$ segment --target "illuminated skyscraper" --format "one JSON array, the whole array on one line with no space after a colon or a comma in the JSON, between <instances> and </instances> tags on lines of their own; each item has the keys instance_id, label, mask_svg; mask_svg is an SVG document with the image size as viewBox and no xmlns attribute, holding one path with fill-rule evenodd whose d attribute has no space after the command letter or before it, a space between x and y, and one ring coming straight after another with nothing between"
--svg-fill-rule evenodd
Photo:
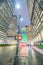
<instances>
[{"instance_id":1,"label":"illuminated skyscraper","mask_svg":"<svg viewBox=\"0 0 43 65\"><path fill-rule=\"evenodd\" d=\"M43 0L27 0L27 4L29 13L31 24L32 28L30 29L32 29L32 33L33 41L35 42L37 42L43 40ZM34 40L35 40L36 41L34 41Z\"/></svg>"}]
</instances>

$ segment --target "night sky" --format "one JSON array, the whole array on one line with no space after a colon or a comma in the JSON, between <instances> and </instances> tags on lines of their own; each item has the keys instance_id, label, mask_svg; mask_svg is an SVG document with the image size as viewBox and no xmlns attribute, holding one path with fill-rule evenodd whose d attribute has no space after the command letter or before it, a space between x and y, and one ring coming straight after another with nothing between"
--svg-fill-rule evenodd
<instances>
[{"instance_id":1,"label":"night sky","mask_svg":"<svg viewBox=\"0 0 43 65\"><path fill-rule=\"evenodd\" d=\"M28 0L15 0L15 4L16 3L15 6L17 5L16 4L19 4L20 5L20 9L16 9L16 8L14 10L14 14L16 14L19 18L19 15L21 15L23 19L23 20L24 21L20 22L20 26L25 26L30 24L29 15L28 9L27 6L27 2L26 1Z\"/></svg>"}]
</instances>

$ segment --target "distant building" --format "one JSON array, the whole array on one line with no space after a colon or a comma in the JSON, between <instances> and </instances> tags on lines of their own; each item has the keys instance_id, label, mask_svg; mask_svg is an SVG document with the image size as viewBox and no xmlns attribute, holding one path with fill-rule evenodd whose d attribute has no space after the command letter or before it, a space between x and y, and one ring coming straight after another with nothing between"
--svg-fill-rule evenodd
<instances>
[{"instance_id":1,"label":"distant building","mask_svg":"<svg viewBox=\"0 0 43 65\"><path fill-rule=\"evenodd\" d=\"M30 26L26 26L26 29L28 33L27 35L28 39L28 41L31 41L32 37L31 26L30 24Z\"/></svg>"},{"instance_id":2,"label":"distant building","mask_svg":"<svg viewBox=\"0 0 43 65\"><path fill-rule=\"evenodd\" d=\"M27 4L29 13L31 23L30 26L31 24L32 37L33 37L32 42L35 42L33 43L37 42L37 43L42 40L43 40L43 0L27 0Z\"/></svg>"}]
</instances>

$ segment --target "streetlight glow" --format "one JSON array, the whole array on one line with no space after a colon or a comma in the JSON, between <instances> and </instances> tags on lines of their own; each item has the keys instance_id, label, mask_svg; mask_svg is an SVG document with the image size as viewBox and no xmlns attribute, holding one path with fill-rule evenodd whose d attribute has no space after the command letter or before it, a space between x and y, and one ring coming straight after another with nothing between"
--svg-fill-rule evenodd
<instances>
[{"instance_id":1,"label":"streetlight glow","mask_svg":"<svg viewBox=\"0 0 43 65\"><path fill-rule=\"evenodd\" d=\"M20 9L20 5L18 3L16 6L17 9Z\"/></svg>"},{"instance_id":2,"label":"streetlight glow","mask_svg":"<svg viewBox=\"0 0 43 65\"><path fill-rule=\"evenodd\" d=\"M23 21L23 18L20 18L21 21Z\"/></svg>"}]
</instances>

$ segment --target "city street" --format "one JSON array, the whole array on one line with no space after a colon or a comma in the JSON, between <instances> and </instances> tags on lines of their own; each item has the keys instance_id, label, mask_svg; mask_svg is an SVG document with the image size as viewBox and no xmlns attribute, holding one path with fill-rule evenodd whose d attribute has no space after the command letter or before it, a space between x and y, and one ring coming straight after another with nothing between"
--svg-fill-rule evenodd
<instances>
[{"instance_id":1,"label":"city street","mask_svg":"<svg viewBox=\"0 0 43 65\"><path fill-rule=\"evenodd\" d=\"M26 50L26 47L25 48L22 48L22 50L21 51L19 51L19 53L18 53L19 55L18 55L18 60L14 62L19 62L16 64L15 65L43 65L43 55L39 54L38 52L29 47L29 48L27 48L27 50ZM16 59L17 59L17 56ZM20 54L19 53L20 53Z\"/></svg>"},{"instance_id":2,"label":"city street","mask_svg":"<svg viewBox=\"0 0 43 65\"><path fill-rule=\"evenodd\" d=\"M16 51L16 46L3 46L5 47L0 47L0 65L13 65L13 63Z\"/></svg>"},{"instance_id":3,"label":"city street","mask_svg":"<svg viewBox=\"0 0 43 65\"><path fill-rule=\"evenodd\" d=\"M0 65L43 65L43 0L0 0Z\"/></svg>"}]
</instances>

